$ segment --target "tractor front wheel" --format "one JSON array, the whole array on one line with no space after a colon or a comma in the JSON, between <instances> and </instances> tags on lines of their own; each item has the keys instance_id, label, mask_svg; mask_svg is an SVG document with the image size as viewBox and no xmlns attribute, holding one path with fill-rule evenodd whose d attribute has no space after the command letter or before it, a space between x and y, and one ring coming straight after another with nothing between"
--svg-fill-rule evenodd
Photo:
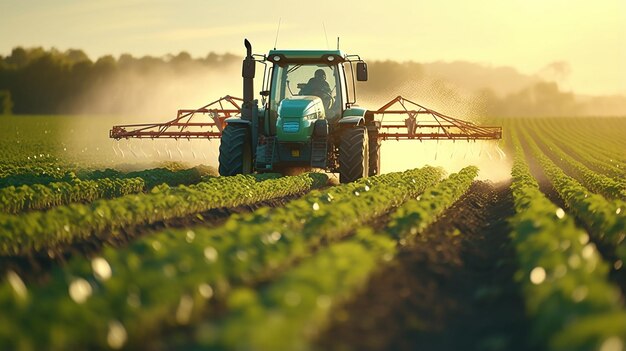
<instances>
[{"instance_id":1,"label":"tractor front wheel","mask_svg":"<svg viewBox=\"0 0 626 351\"><path fill-rule=\"evenodd\" d=\"M219 149L219 174L222 176L230 176L240 174L250 174L252 171L252 154L250 133L248 127L244 125L230 124L224 128Z\"/></svg>"},{"instance_id":2,"label":"tractor front wheel","mask_svg":"<svg viewBox=\"0 0 626 351\"><path fill-rule=\"evenodd\" d=\"M368 176L369 172L369 146L367 129L361 125L345 130L342 135L339 150L339 164L340 182L345 183L352 182Z\"/></svg>"}]
</instances>

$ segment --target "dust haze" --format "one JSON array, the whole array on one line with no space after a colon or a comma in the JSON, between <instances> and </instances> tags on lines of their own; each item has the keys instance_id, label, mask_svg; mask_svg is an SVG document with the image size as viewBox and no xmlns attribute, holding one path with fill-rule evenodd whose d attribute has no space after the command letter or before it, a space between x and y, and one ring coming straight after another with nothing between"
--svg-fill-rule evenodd
<instances>
[{"instance_id":1,"label":"dust haze","mask_svg":"<svg viewBox=\"0 0 626 351\"><path fill-rule=\"evenodd\" d=\"M201 140L133 139L117 141L109 138L109 130L114 124L161 123L175 119L178 109L193 109L198 108L227 95L241 96L241 75L239 63L224 66L218 69L214 67L201 67L193 69L178 70L170 69L152 70L149 75L131 71L110 77L76 98L72 108L79 116L66 128L68 145L74 152L83 153L90 162L110 167L139 168L161 164L172 161L183 163L190 166L201 164L217 167L219 140ZM203 122L209 117L201 115L194 116L194 121ZM94 111L107 111L107 114L94 115Z\"/></svg>"},{"instance_id":2,"label":"dust haze","mask_svg":"<svg viewBox=\"0 0 626 351\"><path fill-rule=\"evenodd\" d=\"M448 174L457 172L465 166L474 165L478 166L480 170L478 179L496 182L507 181L510 177L512 162L510 158L499 146L499 141L450 141L446 140L402 141L387 140L383 142L381 148L381 172L386 173L420 167L427 165L442 167ZM400 95L407 99L448 116L479 124L489 124L480 111L483 109L484 101L471 91L435 76L426 76L418 81L410 81L389 89L386 94L367 95L363 94L358 104L370 108L377 109L396 96ZM430 115L420 115L425 120L434 121ZM406 117L402 116L394 118L400 122ZM395 117L384 116L386 119Z\"/></svg>"}]
</instances>

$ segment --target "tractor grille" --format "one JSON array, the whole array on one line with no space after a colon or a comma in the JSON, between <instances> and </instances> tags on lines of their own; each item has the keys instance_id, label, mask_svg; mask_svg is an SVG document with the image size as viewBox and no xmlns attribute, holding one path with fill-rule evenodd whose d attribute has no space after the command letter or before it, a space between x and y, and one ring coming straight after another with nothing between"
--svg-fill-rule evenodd
<instances>
[{"instance_id":1,"label":"tractor grille","mask_svg":"<svg viewBox=\"0 0 626 351\"><path fill-rule=\"evenodd\" d=\"M288 133L295 133L299 132L300 126L300 125L299 121L295 121L293 122L284 122L282 128L283 128L283 132Z\"/></svg>"}]
</instances>

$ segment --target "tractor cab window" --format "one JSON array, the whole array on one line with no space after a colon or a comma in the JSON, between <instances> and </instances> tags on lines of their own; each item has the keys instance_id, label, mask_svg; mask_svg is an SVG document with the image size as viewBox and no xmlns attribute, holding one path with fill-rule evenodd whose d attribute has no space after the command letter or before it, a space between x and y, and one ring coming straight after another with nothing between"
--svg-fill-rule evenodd
<instances>
[{"instance_id":1,"label":"tractor cab window","mask_svg":"<svg viewBox=\"0 0 626 351\"><path fill-rule=\"evenodd\" d=\"M335 119L341 117L341 98L338 99L338 92L341 88L337 66L319 65L311 65L291 64L284 66L277 66L274 70L272 80L272 90L270 98L270 111L277 111L279 105L282 100L294 96L316 96L321 99L325 108L326 118L331 119Z\"/></svg>"}]
</instances>

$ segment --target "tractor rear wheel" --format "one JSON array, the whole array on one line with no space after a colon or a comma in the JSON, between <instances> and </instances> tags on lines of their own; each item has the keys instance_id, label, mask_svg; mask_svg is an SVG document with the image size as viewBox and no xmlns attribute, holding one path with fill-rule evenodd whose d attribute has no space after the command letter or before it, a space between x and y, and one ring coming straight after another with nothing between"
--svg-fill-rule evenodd
<instances>
[{"instance_id":1,"label":"tractor rear wheel","mask_svg":"<svg viewBox=\"0 0 626 351\"><path fill-rule=\"evenodd\" d=\"M374 137L370 136L369 141L369 169L368 176L374 176L380 174L380 153L381 141L376 136Z\"/></svg>"},{"instance_id":2,"label":"tractor rear wheel","mask_svg":"<svg viewBox=\"0 0 626 351\"><path fill-rule=\"evenodd\" d=\"M339 164L340 182L345 183L352 182L368 176L369 172L369 157L368 136L367 129L361 125L353 128L345 130L341 136L341 140L339 150Z\"/></svg>"},{"instance_id":3,"label":"tractor rear wheel","mask_svg":"<svg viewBox=\"0 0 626 351\"><path fill-rule=\"evenodd\" d=\"M230 124L224 129L221 137L221 141L219 149L219 174L223 176L230 176L240 174L248 174L252 172L252 154L250 133L248 127L244 125Z\"/></svg>"}]
</instances>

